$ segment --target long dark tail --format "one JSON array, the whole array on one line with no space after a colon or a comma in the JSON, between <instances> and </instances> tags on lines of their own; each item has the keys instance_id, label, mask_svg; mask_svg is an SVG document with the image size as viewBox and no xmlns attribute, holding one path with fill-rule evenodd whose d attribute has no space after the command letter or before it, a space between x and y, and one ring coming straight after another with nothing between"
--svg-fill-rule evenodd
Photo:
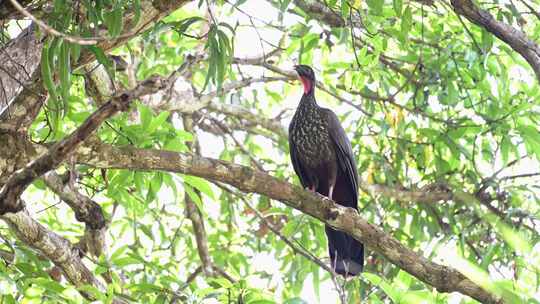
<instances>
[{"instance_id":1,"label":"long dark tail","mask_svg":"<svg viewBox=\"0 0 540 304\"><path fill-rule=\"evenodd\" d=\"M332 268L338 273L345 276L354 276L362 272L364 263L364 248L363 244L356 240L345 232L335 230L327 225L325 228L328 240L329 252ZM338 169L337 179L334 191L333 198L337 203L346 207L357 209L357 204L358 196L355 190L351 185L349 180L347 179L347 175L343 173L341 169Z\"/></svg>"},{"instance_id":2,"label":"long dark tail","mask_svg":"<svg viewBox=\"0 0 540 304\"><path fill-rule=\"evenodd\" d=\"M337 273L346 276L354 276L362 272L364 263L364 249L363 244L353 238L345 232L338 231L326 225L325 229L328 240L329 253L331 260L331 266Z\"/></svg>"}]
</instances>

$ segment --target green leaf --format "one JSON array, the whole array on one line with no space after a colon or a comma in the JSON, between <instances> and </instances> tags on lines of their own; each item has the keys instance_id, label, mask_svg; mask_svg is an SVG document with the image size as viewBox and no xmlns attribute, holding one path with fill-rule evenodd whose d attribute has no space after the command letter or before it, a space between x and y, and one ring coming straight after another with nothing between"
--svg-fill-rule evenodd
<instances>
[{"instance_id":1,"label":"green leaf","mask_svg":"<svg viewBox=\"0 0 540 304\"><path fill-rule=\"evenodd\" d=\"M367 3L370 10L370 13L374 15L381 16L383 11L383 9L384 1L380 0L367 0Z\"/></svg>"},{"instance_id":2,"label":"green leaf","mask_svg":"<svg viewBox=\"0 0 540 304\"><path fill-rule=\"evenodd\" d=\"M141 14L141 4L140 0L133 0L134 13L133 26L133 27L137 26L140 20Z\"/></svg>"},{"instance_id":3,"label":"green leaf","mask_svg":"<svg viewBox=\"0 0 540 304\"><path fill-rule=\"evenodd\" d=\"M124 267L130 265L139 264L142 262L138 259L133 257L121 257L113 260L111 260L112 264L116 266L117 267Z\"/></svg>"},{"instance_id":4,"label":"green leaf","mask_svg":"<svg viewBox=\"0 0 540 304\"><path fill-rule=\"evenodd\" d=\"M223 48L223 44L221 40L221 31L217 29L218 37L218 41L219 39L218 45L219 45L214 55L216 59L217 68L216 71L217 71L215 79L215 83L218 91L221 89L224 79L225 75L226 63L227 65L226 58L226 54L224 49Z\"/></svg>"},{"instance_id":5,"label":"green leaf","mask_svg":"<svg viewBox=\"0 0 540 304\"><path fill-rule=\"evenodd\" d=\"M169 116L170 113L167 111L161 111L158 116L153 118L150 123L147 130L148 133L152 133L160 127L167 123L166 122L166 121Z\"/></svg>"},{"instance_id":6,"label":"green leaf","mask_svg":"<svg viewBox=\"0 0 540 304\"><path fill-rule=\"evenodd\" d=\"M285 12L289 6L289 5L291 1L292 0L281 0L280 3L280 10L281 12Z\"/></svg>"},{"instance_id":7,"label":"green leaf","mask_svg":"<svg viewBox=\"0 0 540 304\"><path fill-rule=\"evenodd\" d=\"M218 54L219 52L218 47L218 43L216 39L216 26L212 25L210 28L208 35L207 43L205 47L209 52L210 56L209 57L208 71L206 75L205 81L203 87L203 91L211 81L215 82L217 68Z\"/></svg>"},{"instance_id":8,"label":"green leaf","mask_svg":"<svg viewBox=\"0 0 540 304\"><path fill-rule=\"evenodd\" d=\"M110 78L114 81L115 77L115 71L114 66L112 60L110 60L102 49L96 46L92 45L88 46L86 46L96 57L97 61L104 66Z\"/></svg>"},{"instance_id":9,"label":"green leaf","mask_svg":"<svg viewBox=\"0 0 540 304\"><path fill-rule=\"evenodd\" d=\"M105 294L97 288L93 286L89 285L85 285L77 288L80 292L81 291L85 292L91 295L97 299L103 302L106 302L106 298L107 298L106 294Z\"/></svg>"},{"instance_id":10,"label":"green leaf","mask_svg":"<svg viewBox=\"0 0 540 304\"><path fill-rule=\"evenodd\" d=\"M271 300L263 299L256 299L258 300L253 300L246 303L250 304L275 304L276 302Z\"/></svg>"},{"instance_id":11,"label":"green leaf","mask_svg":"<svg viewBox=\"0 0 540 304\"><path fill-rule=\"evenodd\" d=\"M295 298L291 298L284 301L283 303L286 304L307 304L307 302L300 298L296 297Z\"/></svg>"},{"instance_id":12,"label":"green leaf","mask_svg":"<svg viewBox=\"0 0 540 304\"><path fill-rule=\"evenodd\" d=\"M482 257L482 261L480 265L480 267L487 271L488 269L488 267L492 261L494 257L497 253L499 249L500 245L496 244L495 244L491 246L487 252L487 254Z\"/></svg>"},{"instance_id":13,"label":"green leaf","mask_svg":"<svg viewBox=\"0 0 540 304\"><path fill-rule=\"evenodd\" d=\"M405 44L408 40L409 32L411 31L412 23L412 11L410 6L407 6L405 10L401 19L401 30L400 41Z\"/></svg>"},{"instance_id":14,"label":"green leaf","mask_svg":"<svg viewBox=\"0 0 540 304\"><path fill-rule=\"evenodd\" d=\"M63 108L67 110L67 102L69 98L69 92L71 85L71 74L70 53L71 55L70 48L70 43L64 40L60 47L58 59L59 70L60 86L63 103Z\"/></svg>"},{"instance_id":15,"label":"green leaf","mask_svg":"<svg viewBox=\"0 0 540 304\"><path fill-rule=\"evenodd\" d=\"M115 250L115 252L111 254L110 259L113 260L118 258L119 257L129 248L128 245L124 245Z\"/></svg>"},{"instance_id":16,"label":"green leaf","mask_svg":"<svg viewBox=\"0 0 540 304\"><path fill-rule=\"evenodd\" d=\"M482 47L485 52L489 52L493 46L494 40L493 34L492 34L486 30L482 27L481 34L482 32L481 39Z\"/></svg>"},{"instance_id":17,"label":"green leaf","mask_svg":"<svg viewBox=\"0 0 540 304\"><path fill-rule=\"evenodd\" d=\"M145 105L139 102L138 107L137 106L140 115L141 125L143 130L148 130L152 119L153 114L151 110Z\"/></svg>"},{"instance_id":18,"label":"green leaf","mask_svg":"<svg viewBox=\"0 0 540 304\"><path fill-rule=\"evenodd\" d=\"M217 277L219 278L213 278L209 280L208 279L208 283L214 286L219 287L226 288L230 288L234 285L230 281L222 277Z\"/></svg>"},{"instance_id":19,"label":"green leaf","mask_svg":"<svg viewBox=\"0 0 540 304\"><path fill-rule=\"evenodd\" d=\"M182 20L176 23L174 23L174 27L177 32L182 34L186 32L192 24L193 24L199 21L204 21L205 19L201 17L197 16L193 16L195 17L190 17Z\"/></svg>"},{"instance_id":20,"label":"green leaf","mask_svg":"<svg viewBox=\"0 0 540 304\"><path fill-rule=\"evenodd\" d=\"M399 303L400 293L399 291L395 289L380 277L377 275L373 273L367 273L365 272L361 275L366 279L372 284L376 286L379 286L385 293L394 303Z\"/></svg>"},{"instance_id":21,"label":"green leaf","mask_svg":"<svg viewBox=\"0 0 540 304\"><path fill-rule=\"evenodd\" d=\"M158 292L163 290L163 288L157 285L148 283L138 283L136 284L127 285L129 289L133 289L145 292L154 292L158 291Z\"/></svg>"},{"instance_id":22,"label":"green leaf","mask_svg":"<svg viewBox=\"0 0 540 304\"><path fill-rule=\"evenodd\" d=\"M175 133L177 138L183 141L193 141L193 134L189 132L179 129L177 129Z\"/></svg>"},{"instance_id":23,"label":"green leaf","mask_svg":"<svg viewBox=\"0 0 540 304\"><path fill-rule=\"evenodd\" d=\"M50 116L49 121L54 138L59 128L60 122L60 117L61 107L57 93L57 89L53 79L54 55L55 49L58 44L53 42L49 42L45 44L42 50L41 57L41 73L43 80L43 82L49 94L47 102L47 108L49 111Z\"/></svg>"},{"instance_id":24,"label":"green leaf","mask_svg":"<svg viewBox=\"0 0 540 304\"><path fill-rule=\"evenodd\" d=\"M62 293L66 288L59 283L53 280L44 278L34 278L29 281L38 286L44 287L46 290L51 291L58 293Z\"/></svg>"},{"instance_id":25,"label":"green leaf","mask_svg":"<svg viewBox=\"0 0 540 304\"><path fill-rule=\"evenodd\" d=\"M15 299L12 295L6 294L2 295L0 295L0 303L5 304L15 304L17 303Z\"/></svg>"},{"instance_id":26,"label":"green leaf","mask_svg":"<svg viewBox=\"0 0 540 304\"><path fill-rule=\"evenodd\" d=\"M403 5L403 0L393 0L393 7L396 14L396 16L400 17L402 13Z\"/></svg>"},{"instance_id":27,"label":"green leaf","mask_svg":"<svg viewBox=\"0 0 540 304\"><path fill-rule=\"evenodd\" d=\"M522 254L529 254L532 250L530 243L524 235L518 231L512 228L508 225L502 222L499 222L495 225L498 232L503 238L513 249Z\"/></svg>"},{"instance_id":28,"label":"green leaf","mask_svg":"<svg viewBox=\"0 0 540 304\"><path fill-rule=\"evenodd\" d=\"M525 143L528 153L536 155L536 158L540 160L540 134L536 128L532 126L528 125L522 125L517 127L518 130Z\"/></svg>"},{"instance_id":29,"label":"green leaf","mask_svg":"<svg viewBox=\"0 0 540 304\"><path fill-rule=\"evenodd\" d=\"M183 177L183 181L193 187L200 191L206 195L213 200L216 200L214 193L208 181L199 177L184 175Z\"/></svg>"},{"instance_id":30,"label":"green leaf","mask_svg":"<svg viewBox=\"0 0 540 304\"><path fill-rule=\"evenodd\" d=\"M508 163L510 152L511 147L512 149L512 144L509 138L505 136L501 139L500 148L501 146L501 153L502 161L505 165L506 164Z\"/></svg>"},{"instance_id":31,"label":"green leaf","mask_svg":"<svg viewBox=\"0 0 540 304\"><path fill-rule=\"evenodd\" d=\"M203 210L202 201L199 195L194 191L192 187L187 184L184 184L184 189L189 198L196 204L199 209L199 210Z\"/></svg>"},{"instance_id":32,"label":"green leaf","mask_svg":"<svg viewBox=\"0 0 540 304\"><path fill-rule=\"evenodd\" d=\"M108 31L111 36L112 37L116 37L121 34L121 33L123 29L123 8L120 6L110 11L104 13L103 18L104 16L104 23L106 24Z\"/></svg>"}]
</instances>

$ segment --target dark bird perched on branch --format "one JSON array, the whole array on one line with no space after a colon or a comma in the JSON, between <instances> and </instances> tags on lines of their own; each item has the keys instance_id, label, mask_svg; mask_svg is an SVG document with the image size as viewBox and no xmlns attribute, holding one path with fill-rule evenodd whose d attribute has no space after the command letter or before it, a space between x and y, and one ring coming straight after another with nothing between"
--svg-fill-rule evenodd
<instances>
[{"instance_id":1,"label":"dark bird perched on branch","mask_svg":"<svg viewBox=\"0 0 540 304\"><path fill-rule=\"evenodd\" d=\"M330 110L317 105L314 94L315 84L315 76L313 70L307 65L296 65L295 69L304 86L304 93L294 116L289 126L289 140L291 157L294 169L304 187L328 197L341 205L357 209L358 191L357 173L356 164L350 143L335 113ZM362 271L363 267L364 252L363 245L344 232L338 231L326 225L325 230L327 235L332 268L338 273L344 275L356 275Z\"/></svg>"}]
</instances>

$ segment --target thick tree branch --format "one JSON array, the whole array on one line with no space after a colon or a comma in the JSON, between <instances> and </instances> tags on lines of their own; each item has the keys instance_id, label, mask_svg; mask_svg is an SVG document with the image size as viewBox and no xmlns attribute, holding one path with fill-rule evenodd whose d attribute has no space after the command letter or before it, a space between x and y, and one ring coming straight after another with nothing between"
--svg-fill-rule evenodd
<instances>
[{"instance_id":1,"label":"thick tree branch","mask_svg":"<svg viewBox=\"0 0 540 304\"><path fill-rule=\"evenodd\" d=\"M174 152L126 147L119 148L94 142L90 149L79 149L77 161L100 168L112 168L138 170L160 170L193 175L228 184L234 186L243 191L257 193L282 202L289 206L312 216L326 223L335 228L349 233L354 237L385 257L391 262L441 292L459 292L469 296L483 303L502 303L501 299L485 290L479 285L475 283L453 268L434 263L417 253L409 249L376 226L369 223L359 216L356 210L340 206L327 199L298 187L282 181L264 173L250 168L214 159Z\"/></svg>"},{"instance_id":2,"label":"thick tree branch","mask_svg":"<svg viewBox=\"0 0 540 304\"><path fill-rule=\"evenodd\" d=\"M22 241L39 251L61 268L70 282L76 286L90 285L103 290L103 286L92 274L81 261L78 251L74 249L70 242L64 238L47 229L31 218L25 210L20 195L33 180L59 165L66 157L95 131L105 120L121 110L127 108L132 100L141 96L149 94L163 88L167 81L159 78L152 78L143 82L131 91L126 91L114 97L86 119L81 126L61 141L55 144L43 155L30 163L20 171L11 175L0 191L0 210L1 218L6 221ZM83 295L89 299L95 299L92 295L84 292Z\"/></svg>"},{"instance_id":3,"label":"thick tree branch","mask_svg":"<svg viewBox=\"0 0 540 304\"><path fill-rule=\"evenodd\" d=\"M1 2L0 3L0 23L3 22L7 21L11 19L21 19L23 16L20 12L15 9L9 1L3 1ZM34 1L32 0L20 0L19 3L28 10L29 10L28 5Z\"/></svg>"},{"instance_id":4,"label":"thick tree branch","mask_svg":"<svg viewBox=\"0 0 540 304\"><path fill-rule=\"evenodd\" d=\"M27 57L32 58L32 64L27 67L34 66L36 73L28 73L32 76L29 82L24 81L25 78L18 78L18 83L11 83L7 90L11 93L5 99L10 100L11 108L20 104L25 104L25 111L32 110L37 114L46 96L46 92L43 86L39 73L38 65L43 41L38 41L32 46L20 46L18 40L24 38L22 34L0 51L0 56L1 62L8 62L7 59L2 57L5 52L23 54ZM125 32L120 36L114 39L99 42L97 46L106 51L110 50L123 44L133 37L137 36L156 22L176 9L186 4L190 0L162 0L156 1L144 0L140 1L141 9L141 18L137 24L134 23L134 12L128 12L124 18L125 28L130 30L129 33ZM74 64L74 68L87 64L95 59L94 53L83 49L81 56L78 62ZM8 111L17 115L16 117L25 117L25 129L33 120L36 115L27 115L16 109L9 109ZM0 121L7 123L5 115L5 102L2 101L3 98L0 92ZM27 35L35 35L36 28L33 26L26 31ZM12 92L20 92L15 100ZM0 90L7 85L0 82ZM107 32L105 29L98 34ZM0 69L0 76L4 74ZM27 68L26 71L32 71Z\"/></svg>"},{"instance_id":5,"label":"thick tree branch","mask_svg":"<svg viewBox=\"0 0 540 304\"><path fill-rule=\"evenodd\" d=\"M78 145L89 137L104 121L112 116L120 110L125 110L133 99L156 92L164 87L167 81L163 79L155 77L147 80L138 85L135 89L121 93L115 96L87 118L83 124L68 136L61 141L53 145L48 152L32 162L19 172L13 174L2 188L0 192L0 214L4 214L7 212L16 212L23 209L23 205L19 198L22 193L33 180L56 167L65 160L69 153L76 149Z\"/></svg>"},{"instance_id":6,"label":"thick tree branch","mask_svg":"<svg viewBox=\"0 0 540 304\"><path fill-rule=\"evenodd\" d=\"M55 171L51 171L44 175L43 179L46 185L63 201L71 207L75 214L76 219L81 222L85 223L86 228L85 233L79 245L83 251L87 252L98 258L105 250L105 235L107 223L100 205L88 197L78 192L74 186L70 186L69 182L64 183L59 175Z\"/></svg>"},{"instance_id":7,"label":"thick tree branch","mask_svg":"<svg viewBox=\"0 0 540 304\"><path fill-rule=\"evenodd\" d=\"M66 203L73 209L77 220L84 223L94 229L100 229L104 227L106 223L106 221L101 208L97 203L88 197L81 194L75 189L70 189L69 185L63 182L60 176L53 171L51 171L44 175L43 179L46 185Z\"/></svg>"},{"instance_id":8,"label":"thick tree branch","mask_svg":"<svg viewBox=\"0 0 540 304\"><path fill-rule=\"evenodd\" d=\"M36 221L24 209L15 213L6 213L0 217L7 222L10 227L20 239L31 247L38 250L41 254L51 260L57 266L62 269L64 275L70 283L77 287L81 287L85 285L91 285L105 292L103 284L98 280L94 276L82 261L78 250L65 238L51 231ZM83 296L90 300L96 300L94 296L86 292L80 292ZM113 303L124 303L119 300L114 300Z\"/></svg>"},{"instance_id":9,"label":"thick tree branch","mask_svg":"<svg viewBox=\"0 0 540 304\"><path fill-rule=\"evenodd\" d=\"M7 125L9 122L9 127L19 132L24 133L27 127L37 114L39 107L32 106L37 102L42 103L47 95L42 92L42 87L41 82L36 83L35 79L39 72L38 66L40 61L40 55L43 44L37 36L34 26L30 26L21 32L17 38L10 41L7 45L0 48L0 125ZM7 110L10 104L14 103L16 97L22 89L23 91L24 102L15 103L15 106Z\"/></svg>"},{"instance_id":10,"label":"thick tree branch","mask_svg":"<svg viewBox=\"0 0 540 304\"><path fill-rule=\"evenodd\" d=\"M496 20L489 12L478 7L470 0L451 0L451 3L456 13L462 15L475 24L484 28L509 45L514 50L517 52L528 62L535 73L539 82L540 82L540 48L537 43L532 40L523 32L503 22Z\"/></svg>"}]
</instances>

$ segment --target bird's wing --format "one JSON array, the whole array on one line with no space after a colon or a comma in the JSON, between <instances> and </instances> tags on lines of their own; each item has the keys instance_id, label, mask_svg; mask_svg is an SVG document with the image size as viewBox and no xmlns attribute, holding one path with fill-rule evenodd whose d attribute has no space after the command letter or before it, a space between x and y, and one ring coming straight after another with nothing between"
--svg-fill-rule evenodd
<instances>
[{"instance_id":1,"label":"bird's wing","mask_svg":"<svg viewBox=\"0 0 540 304\"><path fill-rule=\"evenodd\" d=\"M354 203L356 204L358 197L358 176L356 164L350 141L349 141L345 132L338 118L334 112L328 109L323 108L322 110L327 120L329 133L330 138L334 144L338 163L341 170L346 174L346 178L350 185L350 186L354 193L355 198Z\"/></svg>"},{"instance_id":2,"label":"bird's wing","mask_svg":"<svg viewBox=\"0 0 540 304\"><path fill-rule=\"evenodd\" d=\"M290 124L289 131L289 146L290 154L294 170L299 178L301 183L303 187L309 187L308 182L309 180L307 175L298 156L298 151L296 146L292 140L291 135L291 129L295 127L293 126L294 122Z\"/></svg>"}]
</instances>

